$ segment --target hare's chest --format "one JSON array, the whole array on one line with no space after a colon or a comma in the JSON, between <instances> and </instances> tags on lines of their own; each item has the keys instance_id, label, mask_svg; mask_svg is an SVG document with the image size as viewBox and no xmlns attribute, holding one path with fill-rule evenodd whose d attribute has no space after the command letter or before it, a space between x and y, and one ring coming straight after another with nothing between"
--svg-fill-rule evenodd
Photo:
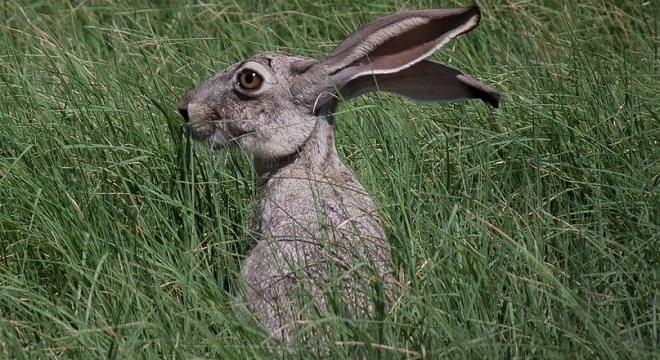
<instances>
[{"instance_id":1,"label":"hare's chest","mask_svg":"<svg viewBox=\"0 0 660 360\"><path fill-rule=\"evenodd\" d=\"M279 240L294 239L323 239L329 236L337 240L336 235L343 237L360 237L361 235L382 237L382 231L374 202L357 182L339 182L335 179L321 178L307 178L288 177L270 180L262 189L262 193L257 202L257 211L258 217L255 223L255 229L261 239Z\"/></svg>"},{"instance_id":2,"label":"hare's chest","mask_svg":"<svg viewBox=\"0 0 660 360\"><path fill-rule=\"evenodd\" d=\"M293 179L274 181L264 187L261 195L256 204L258 217L256 221L256 228L262 238L274 238L313 237L319 234L320 226L319 213L327 196L326 191L312 186L306 181L300 181Z\"/></svg>"}]
</instances>

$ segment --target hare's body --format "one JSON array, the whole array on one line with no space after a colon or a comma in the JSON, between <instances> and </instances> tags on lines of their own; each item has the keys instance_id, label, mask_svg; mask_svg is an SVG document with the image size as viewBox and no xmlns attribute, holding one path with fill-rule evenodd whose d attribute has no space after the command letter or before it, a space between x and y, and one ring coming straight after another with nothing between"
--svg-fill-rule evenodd
<instances>
[{"instance_id":1,"label":"hare's body","mask_svg":"<svg viewBox=\"0 0 660 360\"><path fill-rule=\"evenodd\" d=\"M178 107L193 138L207 142L214 148L235 145L254 156L257 171L262 178L257 201L254 231L257 243L242 266L242 275L247 285L246 298L256 317L274 337L289 340L296 323L307 320L310 314L323 315L346 309L351 317L370 316L374 303L387 303L383 299L392 281L392 267L389 248L375 204L351 172L340 160L335 149L333 113L340 100L379 90L397 93L417 100L446 101L479 98L494 106L498 104L498 95L486 86L456 70L425 59L453 38L478 26L479 10L474 6L460 9L414 11L401 13L379 19L354 32L325 59L320 61L277 53L265 53L231 66L184 96Z\"/></svg>"},{"instance_id":2,"label":"hare's body","mask_svg":"<svg viewBox=\"0 0 660 360\"><path fill-rule=\"evenodd\" d=\"M255 231L258 241L243 265L242 274L248 286L247 296L257 317L272 333L288 337L290 321L302 317L305 296L310 295L317 299L316 303L306 303L310 311L325 311L324 291L331 289L343 294L349 307L362 314L369 314L370 300L365 291L376 277L389 284L391 269L389 250L375 204L348 168L340 161L335 150L333 126L324 119L319 119L311 136L294 159L287 159L280 163L271 163L263 170L264 181L259 190Z\"/></svg>"}]
</instances>

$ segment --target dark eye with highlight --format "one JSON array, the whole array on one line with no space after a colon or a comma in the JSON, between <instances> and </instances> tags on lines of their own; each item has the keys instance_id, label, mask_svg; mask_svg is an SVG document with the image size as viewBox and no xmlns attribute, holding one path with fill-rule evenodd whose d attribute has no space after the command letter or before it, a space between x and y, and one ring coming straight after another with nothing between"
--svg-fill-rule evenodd
<instances>
[{"instance_id":1,"label":"dark eye with highlight","mask_svg":"<svg viewBox=\"0 0 660 360\"><path fill-rule=\"evenodd\" d=\"M252 69L246 68L241 71L238 76L238 84L242 89L251 91L256 90L261 87L263 81L263 77L258 73Z\"/></svg>"}]
</instances>

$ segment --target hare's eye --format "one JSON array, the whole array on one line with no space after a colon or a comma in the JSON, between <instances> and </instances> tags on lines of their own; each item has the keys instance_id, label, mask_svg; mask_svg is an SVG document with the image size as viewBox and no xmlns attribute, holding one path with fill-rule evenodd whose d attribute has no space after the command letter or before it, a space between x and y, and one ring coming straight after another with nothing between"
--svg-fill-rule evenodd
<instances>
[{"instance_id":1,"label":"hare's eye","mask_svg":"<svg viewBox=\"0 0 660 360\"><path fill-rule=\"evenodd\" d=\"M263 81L263 77L255 71L247 68L242 70L239 74L238 79L239 86L243 89L248 90L255 90L261 87Z\"/></svg>"}]
</instances>

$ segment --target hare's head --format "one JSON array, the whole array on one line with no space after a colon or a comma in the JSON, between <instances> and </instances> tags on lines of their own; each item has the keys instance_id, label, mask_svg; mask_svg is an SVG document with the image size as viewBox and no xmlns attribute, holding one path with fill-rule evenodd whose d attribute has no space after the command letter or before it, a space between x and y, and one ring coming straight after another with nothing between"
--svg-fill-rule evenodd
<instances>
[{"instance_id":1,"label":"hare's head","mask_svg":"<svg viewBox=\"0 0 660 360\"><path fill-rule=\"evenodd\" d=\"M233 143L257 157L265 159L283 157L292 154L302 147L313 131L315 122L334 110L339 100L353 97L377 90L397 93L417 100L446 102L474 98L479 98L493 106L498 107L499 96L486 86L459 71L425 59L455 37L469 31L478 25L480 14L477 6L458 9L411 11L395 14L377 20L354 32L323 60L317 60L275 53L264 53L232 66L186 94L179 104L179 111L186 121L189 131L195 139L209 142L214 148Z\"/></svg>"}]
</instances>

